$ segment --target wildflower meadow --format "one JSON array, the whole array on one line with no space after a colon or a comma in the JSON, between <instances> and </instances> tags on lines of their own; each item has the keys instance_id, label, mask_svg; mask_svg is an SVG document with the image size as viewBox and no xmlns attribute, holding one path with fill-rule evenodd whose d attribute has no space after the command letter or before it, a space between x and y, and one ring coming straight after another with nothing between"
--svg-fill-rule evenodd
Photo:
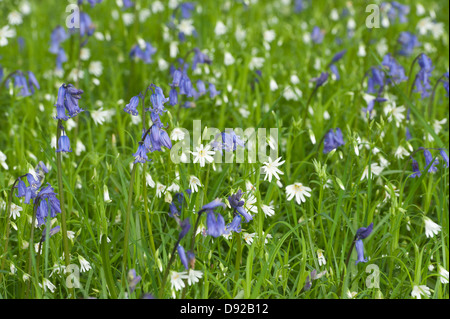
<instances>
[{"instance_id":1,"label":"wildflower meadow","mask_svg":"<svg viewBox=\"0 0 450 319\"><path fill-rule=\"evenodd\" d=\"M179 300L360 299L449 299L449 1L247 0L0 0L0 299L175 299ZM253 304L253 312L264 313L264 307ZM186 313L201 310L185 308Z\"/></svg>"}]
</instances>

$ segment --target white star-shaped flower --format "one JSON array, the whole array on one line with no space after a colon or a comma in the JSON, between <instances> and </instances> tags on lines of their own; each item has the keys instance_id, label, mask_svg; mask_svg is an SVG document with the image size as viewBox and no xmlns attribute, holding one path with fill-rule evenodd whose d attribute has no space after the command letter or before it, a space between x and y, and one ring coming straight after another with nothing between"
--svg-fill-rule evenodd
<instances>
[{"instance_id":1,"label":"white star-shaped flower","mask_svg":"<svg viewBox=\"0 0 450 319\"><path fill-rule=\"evenodd\" d=\"M283 158L279 157L274 162L269 156L268 161L269 162L263 162L264 166L262 167L266 175L265 176L264 180L269 180L270 183L272 181L272 177L275 176L278 181L280 178L278 174L279 174L283 175L284 173L280 170L277 168L281 165L286 161L279 161Z\"/></svg>"}]
</instances>

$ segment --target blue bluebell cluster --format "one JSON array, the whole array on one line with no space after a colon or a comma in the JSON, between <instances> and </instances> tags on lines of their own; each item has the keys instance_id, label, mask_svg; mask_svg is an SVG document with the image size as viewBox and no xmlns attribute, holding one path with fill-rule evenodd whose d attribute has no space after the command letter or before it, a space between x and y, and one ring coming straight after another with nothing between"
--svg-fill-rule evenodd
<instances>
[{"instance_id":1,"label":"blue bluebell cluster","mask_svg":"<svg viewBox=\"0 0 450 319\"><path fill-rule=\"evenodd\" d=\"M25 183L20 177L18 180L16 197L24 198L24 202L29 205L32 199L35 206L38 205L36 209L36 218L38 222L38 227L46 223L47 216L50 210L50 217L55 218L57 213L61 213L60 203L56 196L57 195L51 185L47 182L47 186L42 188L45 175L49 171L43 162L39 162L39 163L34 170L35 174L29 173L25 175L28 185L27 187Z\"/></svg>"},{"instance_id":2,"label":"blue bluebell cluster","mask_svg":"<svg viewBox=\"0 0 450 319\"><path fill-rule=\"evenodd\" d=\"M145 64L149 64L153 62L152 57L156 52L157 50L148 42L144 42L142 46L138 44L135 44L132 48L129 54L130 58L134 59L138 59L142 60Z\"/></svg>"},{"instance_id":3,"label":"blue bluebell cluster","mask_svg":"<svg viewBox=\"0 0 450 319\"><path fill-rule=\"evenodd\" d=\"M244 218L246 223L250 222L253 218L246 210L244 206L245 201L241 200L243 194L242 190L238 190L238 192L228 197L229 204L233 210L233 214L234 216L232 222L226 226L225 231L227 233L233 231L238 233L241 232L241 227L242 217Z\"/></svg>"},{"instance_id":4,"label":"blue bluebell cluster","mask_svg":"<svg viewBox=\"0 0 450 319\"><path fill-rule=\"evenodd\" d=\"M169 216L171 217L180 216L182 212L182 210L184 206L187 202L185 196L183 192L179 192L174 195L175 200L172 201L169 206ZM192 193L191 189L186 189L185 193L190 197Z\"/></svg>"},{"instance_id":5,"label":"blue bluebell cluster","mask_svg":"<svg viewBox=\"0 0 450 319\"><path fill-rule=\"evenodd\" d=\"M407 16L408 16L410 12L410 8L408 5L404 5L396 1L393 1L389 3L385 2L381 4L381 10L387 12L387 15L390 22L393 23L397 22L397 20L401 23L406 23L408 20Z\"/></svg>"},{"instance_id":6,"label":"blue bluebell cluster","mask_svg":"<svg viewBox=\"0 0 450 319\"><path fill-rule=\"evenodd\" d=\"M413 155L418 152L422 151L425 161L425 167L424 169L428 167L428 173L436 173L438 170L439 161L438 157L434 157L430 150L435 150L437 149L420 147L414 152L410 156L412 163L412 167L413 173L409 177L413 178L421 176L424 170L420 171L419 163L414 159ZM447 153L444 148L438 148L439 152L447 169L449 166L449 158Z\"/></svg>"},{"instance_id":7,"label":"blue bluebell cluster","mask_svg":"<svg viewBox=\"0 0 450 319\"><path fill-rule=\"evenodd\" d=\"M211 143L212 149L213 151L220 150L221 154L223 154L222 151L229 152L237 151L236 150L238 145L239 146L243 148L245 147L245 142L240 138L242 137L235 135L237 134L231 129L227 131L216 135L214 140Z\"/></svg>"},{"instance_id":8,"label":"blue bluebell cluster","mask_svg":"<svg viewBox=\"0 0 450 319\"><path fill-rule=\"evenodd\" d=\"M151 84L146 91L151 91L150 100L152 104L152 108L143 108L143 112L150 112L152 122L152 126L148 129L144 127L142 131L142 139L139 144L137 152L132 155L135 157L134 163L144 163L149 161L147 153L157 151L162 151L161 147L165 147L168 149L172 149L172 143L168 134L164 129L165 127L159 116L163 114L167 111L164 105L170 99L165 97L162 89L154 84ZM139 113L137 108L141 100L144 104L145 95L139 93L138 95L131 98L129 103L125 106L124 111L134 116L138 116Z\"/></svg>"},{"instance_id":9,"label":"blue bluebell cluster","mask_svg":"<svg viewBox=\"0 0 450 319\"><path fill-rule=\"evenodd\" d=\"M340 128L336 128L335 130L331 129L327 132L324 138L324 146L323 153L326 154L339 147L343 145L345 145L342 132Z\"/></svg>"}]
</instances>

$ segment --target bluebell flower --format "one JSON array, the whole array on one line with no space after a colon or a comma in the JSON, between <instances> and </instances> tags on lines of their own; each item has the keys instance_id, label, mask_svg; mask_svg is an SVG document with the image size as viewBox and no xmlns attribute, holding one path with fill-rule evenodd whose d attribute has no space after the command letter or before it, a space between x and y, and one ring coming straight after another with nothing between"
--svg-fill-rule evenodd
<instances>
[{"instance_id":1,"label":"bluebell flower","mask_svg":"<svg viewBox=\"0 0 450 319\"><path fill-rule=\"evenodd\" d=\"M65 103L65 99L66 89L65 85L63 85L59 88L58 93L58 95L56 105L55 103L57 114L55 118L55 119L62 120L68 120L69 118L66 114Z\"/></svg>"},{"instance_id":2,"label":"bluebell flower","mask_svg":"<svg viewBox=\"0 0 450 319\"><path fill-rule=\"evenodd\" d=\"M44 224L45 224L45 220L48 215L48 205L46 200L44 199L42 200L41 200L38 207L36 211L36 218L38 223L38 227L39 227Z\"/></svg>"},{"instance_id":3,"label":"bluebell flower","mask_svg":"<svg viewBox=\"0 0 450 319\"><path fill-rule=\"evenodd\" d=\"M420 171L418 162L413 158L411 158L412 162L413 175L412 173L410 176L411 178L420 177L421 175L421 171Z\"/></svg>"},{"instance_id":4,"label":"bluebell flower","mask_svg":"<svg viewBox=\"0 0 450 319\"><path fill-rule=\"evenodd\" d=\"M367 93L373 94L374 93L381 93L382 89L383 89L385 77L385 73L380 69L376 67L372 67L370 71L370 75L368 79L368 88Z\"/></svg>"},{"instance_id":5,"label":"bluebell flower","mask_svg":"<svg viewBox=\"0 0 450 319\"><path fill-rule=\"evenodd\" d=\"M72 150L70 148L70 141L68 136L64 135L63 135L59 137L58 144L59 148L55 151L58 152L72 152Z\"/></svg>"},{"instance_id":6,"label":"bluebell flower","mask_svg":"<svg viewBox=\"0 0 450 319\"><path fill-rule=\"evenodd\" d=\"M410 11L410 7L406 5L403 5L395 1L390 2L392 3L382 3L381 6L382 11L386 11L386 8L388 8L387 13L388 18L392 24L393 23L396 22L398 18L400 23L405 23L408 21L407 17Z\"/></svg>"},{"instance_id":7,"label":"bluebell flower","mask_svg":"<svg viewBox=\"0 0 450 319\"><path fill-rule=\"evenodd\" d=\"M315 26L312 31L311 35L311 39L314 43L319 44L321 44L323 41L325 32L322 30L317 26Z\"/></svg>"},{"instance_id":8,"label":"bluebell flower","mask_svg":"<svg viewBox=\"0 0 450 319\"><path fill-rule=\"evenodd\" d=\"M47 216L50 208L50 217L55 218L57 213L61 213L60 203L56 196L57 195L50 184L49 184L39 192L36 197L40 201L39 206L36 212L36 216L38 223L38 227L46 223ZM49 202L50 206L47 206Z\"/></svg>"},{"instance_id":9,"label":"bluebell flower","mask_svg":"<svg viewBox=\"0 0 450 319\"><path fill-rule=\"evenodd\" d=\"M84 110L79 107L79 99L81 99L81 94L84 94L83 90L77 89L71 84L68 84L68 85L64 87L66 88L65 95L65 100L64 104L69 116L69 117L73 117L80 113L84 111Z\"/></svg>"},{"instance_id":10,"label":"bluebell flower","mask_svg":"<svg viewBox=\"0 0 450 319\"><path fill-rule=\"evenodd\" d=\"M198 80L196 83L196 84L198 91L199 95L201 96L205 94L206 94L206 87L203 81L202 80Z\"/></svg>"},{"instance_id":11,"label":"bluebell flower","mask_svg":"<svg viewBox=\"0 0 450 319\"><path fill-rule=\"evenodd\" d=\"M404 69L396 60L391 54L388 54L384 56L382 63L383 68L386 70L389 76L386 80L386 84L388 84L388 85L392 83L399 84L399 83L407 80Z\"/></svg>"},{"instance_id":12,"label":"bluebell flower","mask_svg":"<svg viewBox=\"0 0 450 319\"><path fill-rule=\"evenodd\" d=\"M194 48L194 56L192 64L192 70L195 70L198 63L199 64L211 64L212 61L209 56L201 52L201 50L197 48Z\"/></svg>"},{"instance_id":13,"label":"bluebell flower","mask_svg":"<svg viewBox=\"0 0 450 319\"><path fill-rule=\"evenodd\" d=\"M49 230L49 238L50 238L54 235L60 231L60 226L55 226L55 227ZM46 239L46 228L44 228L41 239L41 242L44 242Z\"/></svg>"},{"instance_id":14,"label":"bluebell flower","mask_svg":"<svg viewBox=\"0 0 450 319\"><path fill-rule=\"evenodd\" d=\"M219 149L222 155L222 151L224 150L227 152L232 152L236 150L238 145L245 148L245 144L243 140L238 136L237 136L233 130L229 130L228 132L223 132L219 134L216 135L214 140L211 144L213 152L214 151Z\"/></svg>"},{"instance_id":15,"label":"bluebell flower","mask_svg":"<svg viewBox=\"0 0 450 319\"><path fill-rule=\"evenodd\" d=\"M448 155L442 147L441 149L439 149L441 157L442 157L445 163L447 168L449 167L449 157Z\"/></svg>"},{"instance_id":16,"label":"bluebell flower","mask_svg":"<svg viewBox=\"0 0 450 319\"><path fill-rule=\"evenodd\" d=\"M171 86L171 89L169 93L169 104L172 106L174 106L178 104L178 93L177 89L173 86Z\"/></svg>"},{"instance_id":17,"label":"bluebell flower","mask_svg":"<svg viewBox=\"0 0 450 319\"><path fill-rule=\"evenodd\" d=\"M180 4L181 14L182 19L190 19L191 17L192 12L195 8L195 4L190 2L185 2Z\"/></svg>"},{"instance_id":18,"label":"bluebell flower","mask_svg":"<svg viewBox=\"0 0 450 319\"><path fill-rule=\"evenodd\" d=\"M336 76L336 80L339 80L340 79L340 75L337 67L335 64L331 64L330 67L331 72Z\"/></svg>"},{"instance_id":19,"label":"bluebell flower","mask_svg":"<svg viewBox=\"0 0 450 319\"><path fill-rule=\"evenodd\" d=\"M177 216L180 217L180 213L177 208L174 202L172 202L171 204L170 202L169 209L169 217L175 218L173 217Z\"/></svg>"},{"instance_id":20,"label":"bluebell flower","mask_svg":"<svg viewBox=\"0 0 450 319\"><path fill-rule=\"evenodd\" d=\"M131 269L128 273L127 278L128 284L129 290L130 288L130 293L133 293L137 285L141 280L141 276L137 276L135 269Z\"/></svg>"},{"instance_id":21,"label":"bluebell flower","mask_svg":"<svg viewBox=\"0 0 450 319\"><path fill-rule=\"evenodd\" d=\"M387 99L386 98L376 97L376 98L369 101L368 104L367 108L363 108L363 112L366 112L371 113L373 110L376 102L377 103L382 103L387 101Z\"/></svg>"},{"instance_id":22,"label":"bluebell flower","mask_svg":"<svg viewBox=\"0 0 450 319\"><path fill-rule=\"evenodd\" d=\"M14 86L19 89L20 89L19 94L21 96L26 97L32 95L32 93L29 88L27 80L24 74L20 71L19 71L14 74Z\"/></svg>"},{"instance_id":23,"label":"bluebell flower","mask_svg":"<svg viewBox=\"0 0 450 319\"><path fill-rule=\"evenodd\" d=\"M134 3L130 0L123 0L123 5L122 9L125 10L129 8L134 6Z\"/></svg>"},{"instance_id":24,"label":"bluebell flower","mask_svg":"<svg viewBox=\"0 0 450 319\"><path fill-rule=\"evenodd\" d=\"M333 64L337 62L342 59L343 55L344 56L347 51L346 49L344 50L343 50L334 55L330 63L331 64Z\"/></svg>"},{"instance_id":25,"label":"bluebell flower","mask_svg":"<svg viewBox=\"0 0 450 319\"><path fill-rule=\"evenodd\" d=\"M228 201L229 201L231 208L232 208L238 213L244 217L247 223L253 219L251 215L246 211L244 207L243 207L245 203L241 198L243 194L242 190L238 190L238 192L228 197Z\"/></svg>"},{"instance_id":26,"label":"bluebell flower","mask_svg":"<svg viewBox=\"0 0 450 319\"><path fill-rule=\"evenodd\" d=\"M373 221L369 226L366 227L362 227L357 230L356 234L356 238L359 239L364 239L368 237L371 233L373 230Z\"/></svg>"},{"instance_id":27,"label":"bluebell flower","mask_svg":"<svg viewBox=\"0 0 450 319\"><path fill-rule=\"evenodd\" d=\"M180 223L181 231L179 235L179 240L180 240L186 236L186 235L189 231L191 227L190 221L189 217L185 219Z\"/></svg>"},{"instance_id":28,"label":"bluebell flower","mask_svg":"<svg viewBox=\"0 0 450 319\"><path fill-rule=\"evenodd\" d=\"M39 91L40 87L40 86L33 72L29 71L28 72L28 81L29 87L31 91L32 95L34 92L34 88L38 89Z\"/></svg>"},{"instance_id":29,"label":"bluebell flower","mask_svg":"<svg viewBox=\"0 0 450 319\"><path fill-rule=\"evenodd\" d=\"M207 234L211 236L216 238L224 234L225 230L225 222L223 216L220 214L216 213L211 209L207 211L206 221L207 227Z\"/></svg>"},{"instance_id":30,"label":"bluebell flower","mask_svg":"<svg viewBox=\"0 0 450 319\"><path fill-rule=\"evenodd\" d=\"M410 32L404 31L406 32L401 32L398 39L398 42L401 46L401 50L400 48L399 54L404 56L408 56L412 55L415 48L421 45L417 38L417 36Z\"/></svg>"},{"instance_id":31,"label":"bluebell flower","mask_svg":"<svg viewBox=\"0 0 450 319\"><path fill-rule=\"evenodd\" d=\"M233 231L237 233L240 233L242 229L241 227L241 223L242 219L241 215L237 214L236 213L232 221L232 222L225 227L225 231L227 234Z\"/></svg>"},{"instance_id":32,"label":"bluebell flower","mask_svg":"<svg viewBox=\"0 0 450 319\"><path fill-rule=\"evenodd\" d=\"M181 261L186 270L188 270L189 269L188 264L188 262L185 250L184 250L183 246L179 245L178 244L177 249L178 253Z\"/></svg>"},{"instance_id":33,"label":"bluebell flower","mask_svg":"<svg viewBox=\"0 0 450 319\"><path fill-rule=\"evenodd\" d=\"M336 128L335 130L331 129L326 133L324 140L324 146L323 153L326 154L339 147L346 144L343 139L343 137L342 132L340 128Z\"/></svg>"},{"instance_id":34,"label":"bluebell flower","mask_svg":"<svg viewBox=\"0 0 450 319\"><path fill-rule=\"evenodd\" d=\"M438 157L434 159L432 154L431 153L428 149L422 148L426 163L426 167L427 167L431 164L432 165L428 168L428 172L430 173L434 173L437 172L438 168L436 167L439 163Z\"/></svg>"},{"instance_id":35,"label":"bluebell flower","mask_svg":"<svg viewBox=\"0 0 450 319\"><path fill-rule=\"evenodd\" d=\"M87 13L83 12L80 12L80 26L79 30L80 34L81 37L88 36L92 36L95 30L95 27L90 17Z\"/></svg>"},{"instance_id":36,"label":"bluebell flower","mask_svg":"<svg viewBox=\"0 0 450 319\"><path fill-rule=\"evenodd\" d=\"M143 144L139 144L137 152L132 155L136 158L135 159L134 163L145 163L148 161L149 161L147 154L147 150L144 144L142 143Z\"/></svg>"},{"instance_id":37,"label":"bluebell flower","mask_svg":"<svg viewBox=\"0 0 450 319\"><path fill-rule=\"evenodd\" d=\"M123 110L128 113L134 116L138 116L138 112L137 108L139 104L140 100L140 96L139 95L137 96L133 96L130 100L129 104L127 104Z\"/></svg>"},{"instance_id":38,"label":"bluebell flower","mask_svg":"<svg viewBox=\"0 0 450 319\"><path fill-rule=\"evenodd\" d=\"M222 92L217 90L216 89L216 88L214 84L210 83L209 82L209 87L208 89L210 94L210 98L212 99L216 96Z\"/></svg>"},{"instance_id":39,"label":"bluebell flower","mask_svg":"<svg viewBox=\"0 0 450 319\"><path fill-rule=\"evenodd\" d=\"M305 8L305 5L304 0L295 0L294 5L294 12L298 13L302 12Z\"/></svg>"},{"instance_id":40,"label":"bluebell flower","mask_svg":"<svg viewBox=\"0 0 450 319\"><path fill-rule=\"evenodd\" d=\"M156 86L152 84L153 89L154 87L154 92L151 94L150 99L153 107L151 110L151 112L158 115L163 113L164 112L165 112L164 104L169 101L169 98L165 98L163 91L161 88Z\"/></svg>"},{"instance_id":41,"label":"bluebell flower","mask_svg":"<svg viewBox=\"0 0 450 319\"><path fill-rule=\"evenodd\" d=\"M217 209L215 208L221 207L225 208L226 206L221 200L217 198L211 202L203 206L201 210L203 211Z\"/></svg>"},{"instance_id":42,"label":"bluebell flower","mask_svg":"<svg viewBox=\"0 0 450 319\"><path fill-rule=\"evenodd\" d=\"M319 77L318 77L311 79L311 81L316 83L316 89L322 86L327 82L329 75L329 73L327 72L322 72Z\"/></svg>"},{"instance_id":43,"label":"bluebell flower","mask_svg":"<svg viewBox=\"0 0 450 319\"><path fill-rule=\"evenodd\" d=\"M58 53L60 49L60 44L69 38L69 36L66 32L63 26L58 25L58 26L54 28L51 34L50 47L49 51L54 54L58 54Z\"/></svg>"},{"instance_id":44,"label":"bluebell flower","mask_svg":"<svg viewBox=\"0 0 450 319\"><path fill-rule=\"evenodd\" d=\"M87 0L87 1L92 7L96 6L94 5L100 3L104 0ZM84 1L85 0L78 0L78 5L81 5Z\"/></svg>"},{"instance_id":45,"label":"bluebell flower","mask_svg":"<svg viewBox=\"0 0 450 319\"><path fill-rule=\"evenodd\" d=\"M367 262L367 260L368 259L364 258L364 248L363 241L360 239L356 241L355 245L357 253L357 259L355 263L356 266L359 262Z\"/></svg>"},{"instance_id":46,"label":"bluebell flower","mask_svg":"<svg viewBox=\"0 0 450 319\"><path fill-rule=\"evenodd\" d=\"M143 49L138 45L137 44L133 46L130 52L130 58L133 58L140 59L146 64L152 63L153 62L152 57L156 52L156 50L149 42L145 42L145 48Z\"/></svg>"},{"instance_id":47,"label":"bluebell flower","mask_svg":"<svg viewBox=\"0 0 450 319\"><path fill-rule=\"evenodd\" d=\"M4 74L4 71L2 67L1 66L0 64L0 82L2 82Z\"/></svg>"},{"instance_id":48,"label":"bluebell flower","mask_svg":"<svg viewBox=\"0 0 450 319\"><path fill-rule=\"evenodd\" d=\"M20 197L24 197L26 193L26 186L24 181L20 178L19 178L17 187L18 191L18 192L16 196L20 198Z\"/></svg>"},{"instance_id":49,"label":"bluebell flower","mask_svg":"<svg viewBox=\"0 0 450 319\"><path fill-rule=\"evenodd\" d=\"M406 135L406 140L408 141L412 139L412 136L410 131L408 127L406 129L405 137Z\"/></svg>"},{"instance_id":50,"label":"bluebell flower","mask_svg":"<svg viewBox=\"0 0 450 319\"><path fill-rule=\"evenodd\" d=\"M420 69L416 77L414 82L415 88L414 92L420 92L421 96L421 100L429 96L430 96L430 92L432 88L430 81L431 74L434 68L432 65L432 62L430 58L424 54L421 54L418 60L418 62Z\"/></svg>"},{"instance_id":51,"label":"bluebell flower","mask_svg":"<svg viewBox=\"0 0 450 319\"><path fill-rule=\"evenodd\" d=\"M177 69L173 71L172 76L173 80L172 81L171 87L178 87L182 78L183 74L180 70Z\"/></svg>"}]
</instances>

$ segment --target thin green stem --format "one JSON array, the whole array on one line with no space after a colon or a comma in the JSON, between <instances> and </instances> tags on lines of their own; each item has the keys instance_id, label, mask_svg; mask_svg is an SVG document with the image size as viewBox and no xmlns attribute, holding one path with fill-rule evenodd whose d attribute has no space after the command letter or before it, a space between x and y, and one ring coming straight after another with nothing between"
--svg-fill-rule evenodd
<instances>
[{"instance_id":1,"label":"thin green stem","mask_svg":"<svg viewBox=\"0 0 450 319\"><path fill-rule=\"evenodd\" d=\"M175 253L181 239L182 238L179 238L176 243L172 251L171 256L165 271L163 277L163 279L159 296L160 299L162 299L164 295L165 287L167 279L169 272L171 266L174 261L176 253L175 255Z\"/></svg>"},{"instance_id":2,"label":"thin green stem","mask_svg":"<svg viewBox=\"0 0 450 319\"><path fill-rule=\"evenodd\" d=\"M239 278L239 272L242 256L242 249L241 238L240 233L235 232L234 235L234 236L236 240L237 250L236 254L235 267L236 274L235 275L235 282L237 282Z\"/></svg>"}]
</instances>

